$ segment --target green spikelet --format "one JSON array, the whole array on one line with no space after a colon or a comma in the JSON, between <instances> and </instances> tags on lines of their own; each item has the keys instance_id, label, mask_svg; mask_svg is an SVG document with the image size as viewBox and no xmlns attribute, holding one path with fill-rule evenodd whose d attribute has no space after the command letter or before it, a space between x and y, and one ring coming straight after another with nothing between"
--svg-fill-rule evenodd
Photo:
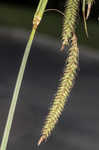
<instances>
[{"instance_id":1,"label":"green spikelet","mask_svg":"<svg viewBox=\"0 0 99 150\"><path fill-rule=\"evenodd\" d=\"M70 44L69 43L69 39L73 36L72 35L75 31L75 26L77 14L79 8L79 4L80 0L68 0L66 6L65 12L64 15L65 15L63 27L62 38L63 42L63 46L66 45Z\"/></svg>"},{"instance_id":2,"label":"green spikelet","mask_svg":"<svg viewBox=\"0 0 99 150\"><path fill-rule=\"evenodd\" d=\"M64 69L64 73L59 86L55 97L53 103L51 107L48 115L45 122L44 126L42 130L42 135L39 142L38 143L39 146L40 144L43 140L46 140L51 133L51 132L55 126L64 108L64 106L70 93L71 89L73 86L73 80L74 82L76 72L78 65L79 50L77 46L77 40L75 34L72 38L72 44L70 49L69 50L69 56L68 56L66 65Z\"/></svg>"}]
</instances>

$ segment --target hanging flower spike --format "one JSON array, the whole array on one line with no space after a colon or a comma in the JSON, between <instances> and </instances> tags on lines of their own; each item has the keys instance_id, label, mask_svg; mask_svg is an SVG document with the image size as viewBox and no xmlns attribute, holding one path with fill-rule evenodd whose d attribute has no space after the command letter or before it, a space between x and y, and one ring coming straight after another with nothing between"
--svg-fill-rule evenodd
<instances>
[{"instance_id":1,"label":"hanging flower spike","mask_svg":"<svg viewBox=\"0 0 99 150\"><path fill-rule=\"evenodd\" d=\"M86 4L88 5L87 11L86 20L87 20L90 14L92 5L94 2L94 0L86 0Z\"/></svg>"},{"instance_id":2,"label":"hanging flower spike","mask_svg":"<svg viewBox=\"0 0 99 150\"><path fill-rule=\"evenodd\" d=\"M63 50L65 45L69 45L69 41L72 37L72 35L75 31L75 27L76 21L77 13L79 9L79 4L80 0L68 0L66 6L64 15L65 15L63 27L62 38L63 41L61 50Z\"/></svg>"},{"instance_id":3,"label":"hanging flower spike","mask_svg":"<svg viewBox=\"0 0 99 150\"><path fill-rule=\"evenodd\" d=\"M64 69L64 73L59 86L56 94L52 105L49 112L48 116L47 116L41 133L41 137L39 141L38 142L38 146L44 141L48 138L55 126L58 121L59 118L64 108L64 106L67 101L67 99L73 86L73 80L74 82L76 72L78 65L79 50L77 44L77 39L75 35L76 34L73 34L71 48L69 50L69 54L68 56L66 65Z\"/></svg>"}]
</instances>

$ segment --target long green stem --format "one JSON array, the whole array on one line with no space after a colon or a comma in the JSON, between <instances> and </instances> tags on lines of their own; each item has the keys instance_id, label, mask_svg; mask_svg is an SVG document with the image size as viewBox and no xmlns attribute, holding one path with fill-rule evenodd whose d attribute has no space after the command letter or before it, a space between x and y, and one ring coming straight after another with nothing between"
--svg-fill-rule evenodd
<instances>
[{"instance_id":1,"label":"long green stem","mask_svg":"<svg viewBox=\"0 0 99 150\"><path fill-rule=\"evenodd\" d=\"M15 113L15 109L19 93L23 77L25 68L27 61L29 55L32 42L35 32L35 30L32 30L29 40L27 44L27 47L26 47L22 62L20 68L16 83L16 84L13 95L10 108L6 124L4 133L3 138L1 145L1 146L0 150L6 150L7 145L8 141L9 134L10 132L13 119L14 113Z\"/></svg>"},{"instance_id":2,"label":"long green stem","mask_svg":"<svg viewBox=\"0 0 99 150\"><path fill-rule=\"evenodd\" d=\"M33 41L37 26L38 26L43 16L48 0L40 0L37 10L34 16L33 23L33 27L32 31L30 35L30 37L25 50L21 65L19 71L15 87L13 94L13 95L10 107L8 116L7 121L6 123L4 132L2 141L1 145L0 150L6 150L9 136L11 128L14 115L17 101L21 85L23 78L24 73L27 62L31 47L32 43L32 41Z\"/></svg>"}]
</instances>

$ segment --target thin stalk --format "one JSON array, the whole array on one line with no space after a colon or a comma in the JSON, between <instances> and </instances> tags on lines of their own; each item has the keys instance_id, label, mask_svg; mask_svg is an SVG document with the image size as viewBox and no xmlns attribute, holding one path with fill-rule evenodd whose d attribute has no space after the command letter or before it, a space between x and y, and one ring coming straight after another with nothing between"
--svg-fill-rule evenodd
<instances>
[{"instance_id":1,"label":"thin stalk","mask_svg":"<svg viewBox=\"0 0 99 150\"><path fill-rule=\"evenodd\" d=\"M15 87L13 94L13 95L10 107L8 116L4 132L2 141L0 150L6 150L9 136L11 128L14 115L17 101L21 85L25 69L27 61L30 51L30 50L32 43L33 37L34 39L35 30L32 30L29 40L27 44L27 47L26 47L24 55L22 61L18 75Z\"/></svg>"},{"instance_id":2,"label":"thin stalk","mask_svg":"<svg viewBox=\"0 0 99 150\"><path fill-rule=\"evenodd\" d=\"M13 94L13 97L12 98L10 107L7 120L5 127L5 128L2 141L1 144L0 150L6 150L9 136L11 128L14 115L17 101L18 100L18 96L20 91L21 85L23 78L24 73L27 62L31 47L37 27L39 24L43 16L48 0L40 0L37 10L34 16L33 23L33 27L32 31L30 35L30 37L27 44L24 54L21 65L19 71L15 87Z\"/></svg>"}]
</instances>

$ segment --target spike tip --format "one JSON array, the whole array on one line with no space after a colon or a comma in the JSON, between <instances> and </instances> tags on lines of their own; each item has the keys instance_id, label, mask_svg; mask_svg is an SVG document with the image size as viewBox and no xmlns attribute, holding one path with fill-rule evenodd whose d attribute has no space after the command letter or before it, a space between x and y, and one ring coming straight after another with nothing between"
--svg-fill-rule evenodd
<instances>
[{"instance_id":1,"label":"spike tip","mask_svg":"<svg viewBox=\"0 0 99 150\"><path fill-rule=\"evenodd\" d=\"M42 135L39 140L37 144L39 147L41 143L45 141L46 137L47 136Z\"/></svg>"}]
</instances>

